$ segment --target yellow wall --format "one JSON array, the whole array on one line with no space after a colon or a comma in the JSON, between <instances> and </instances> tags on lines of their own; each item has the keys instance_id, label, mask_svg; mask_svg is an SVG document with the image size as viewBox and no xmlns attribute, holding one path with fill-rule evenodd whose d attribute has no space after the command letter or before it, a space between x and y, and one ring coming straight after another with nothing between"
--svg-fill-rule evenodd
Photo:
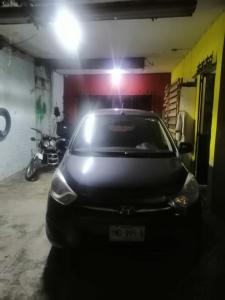
<instances>
[{"instance_id":1,"label":"yellow wall","mask_svg":"<svg viewBox=\"0 0 225 300\"><path fill-rule=\"evenodd\" d=\"M213 110L212 123L211 134L210 153L209 164L213 167L214 157L214 152L216 135L217 119L220 87L221 75L222 57L224 45L225 29L225 12L216 19L216 20L210 27L203 35L195 46L175 68L172 72L172 76L171 79L173 83L178 78L182 78L186 81L189 80L193 80L193 76L196 74L198 64L202 62L205 58L213 53L213 59L216 63L216 73L215 82L214 97ZM199 94L199 78L197 78L197 83L196 104L195 115L191 117L197 121L198 107L198 101L197 101ZM195 134L195 139L197 134L196 130L197 128L197 123L196 121Z\"/></svg>"}]
</instances>

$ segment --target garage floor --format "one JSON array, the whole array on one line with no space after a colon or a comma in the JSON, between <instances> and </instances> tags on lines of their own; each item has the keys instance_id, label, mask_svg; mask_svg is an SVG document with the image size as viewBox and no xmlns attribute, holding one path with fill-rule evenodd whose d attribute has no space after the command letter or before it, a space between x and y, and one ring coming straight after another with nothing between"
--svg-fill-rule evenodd
<instances>
[{"instance_id":1,"label":"garage floor","mask_svg":"<svg viewBox=\"0 0 225 300\"><path fill-rule=\"evenodd\" d=\"M51 174L42 174L39 181L32 183L26 182L22 176L16 176L0 183L0 300L22 300L27 299L31 300L62 299L151 299L204 299L225 299L224 285L225 279L225 227L222 221L207 212L204 213L204 232L200 259L196 263L192 254L184 249L177 253L171 252L167 253L163 251L157 252L145 248L137 249L128 248L86 249L74 252L52 250L45 236L44 221L47 194L51 177Z\"/></svg>"},{"instance_id":2,"label":"garage floor","mask_svg":"<svg viewBox=\"0 0 225 300\"><path fill-rule=\"evenodd\" d=\"M50 250L50 246L45 236L44 223L44 217L46 206L46 197L49 188L50 174L43 174L40 181L30 183L25 181L22 175L13 177L0 183L0 299L19 299L41 299L39 295L41 287L40 281L47 256Z\"/></svg>"}]
</instances>

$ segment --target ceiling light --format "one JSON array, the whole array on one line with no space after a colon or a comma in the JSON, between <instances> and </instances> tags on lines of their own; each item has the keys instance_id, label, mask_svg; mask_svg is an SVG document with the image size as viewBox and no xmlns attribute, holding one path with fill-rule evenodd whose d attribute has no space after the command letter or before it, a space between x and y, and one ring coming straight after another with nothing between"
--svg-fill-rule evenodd
<instances>
[{"instance_id":1,"label":"ceiling light","mask_svg":"<svg viewBox=\"0 0 225 300\"><path fill-rule=\"evenodd\" d=\"M76 51L80 42L81 36L81 32L79 24L75 17L69 10L65 8L61 8L58 12L56 16L53 24L55 33L57 37L63 46L67 51L72 53Z\"/></svg>"},{"instance_id":2,"label":"ceiling light","mask_svg":"<svg viewBox=\"0 0 225 300\"><path fill-rule=\"evenodd\" d=\"M123 70L118 68L113 68L115 69L112 69L110 73L111 73L111 78L113 87L114 86L119 86L121 82L122 78L122 76L124 72Z\"/></svg>"}]
</instances>

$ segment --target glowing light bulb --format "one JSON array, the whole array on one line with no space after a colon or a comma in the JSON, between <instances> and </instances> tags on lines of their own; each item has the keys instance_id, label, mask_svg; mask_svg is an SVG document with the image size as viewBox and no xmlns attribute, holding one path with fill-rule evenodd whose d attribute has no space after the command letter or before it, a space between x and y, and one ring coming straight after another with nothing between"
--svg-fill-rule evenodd
<instances>
[{"instance_id":1,"label":"glowing light bulb","mask_svg":"<svg viewBox=\"0 0 225 300\"><path fill-rule=\"evenodd\" d=\"M69 52L75 52L77 49L81 39L81 32L79 24L75 17L67 8L63 7L58 12L53 23L55 33L57 37L65 49Z\"/></svg>"},{"instance_id":2,"label":"glowing light bulb","mask_svg":"<svg viewBox=\"0 0 225 300\"><path fill-rule=\"evenodd\" d=\"M111 78L113 87L114 86L119 86L122 80L123 72L124 71L118 68L114 68L110 73L111 73Z\"/></svg>"}]
</instances>

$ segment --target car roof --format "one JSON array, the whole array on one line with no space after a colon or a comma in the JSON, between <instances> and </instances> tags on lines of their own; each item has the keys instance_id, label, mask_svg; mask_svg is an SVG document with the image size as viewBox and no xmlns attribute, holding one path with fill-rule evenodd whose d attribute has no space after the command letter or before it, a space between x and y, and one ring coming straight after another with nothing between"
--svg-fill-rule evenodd
<instances>
[{"instance_id":1,"label":"car roof","mask_svg":"<svg viewBox=\"0 0 225 300\"><path fill-rule=\"evenodd\" d=\"M155 113L151 111L147 111L134 109L114 108L112 109L99 109L94 111L94 114L99 115L118 115L123 114L127 115L144 116L157 117L159 116Z\"/></svg>"}]
</instances>

